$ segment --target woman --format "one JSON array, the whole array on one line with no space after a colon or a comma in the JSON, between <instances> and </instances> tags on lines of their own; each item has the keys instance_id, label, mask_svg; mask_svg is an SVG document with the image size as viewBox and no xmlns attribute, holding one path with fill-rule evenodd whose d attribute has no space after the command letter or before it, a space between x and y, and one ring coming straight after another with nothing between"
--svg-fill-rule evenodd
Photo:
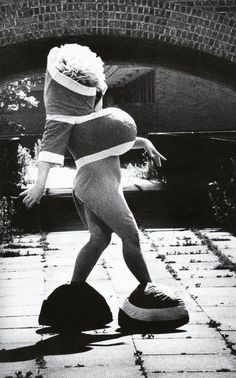
<instances>
[{"instance_id":1,"label":"woman","mask_svg":"<svg viewBox=\"0 0 236 378\"><path fill-rule=\"evenodd\" d=\"M145 286L151 279L149 272L141 251L137 224L125 200L121 186L121 173L119 156L132 148L143 148L156 164L160 166L160 159L165 160L148 139L136 136L136 126L134 121L128 114L117 108L102 109L102 98L107 88L101 59L93 53L86 47L74 44L53 48L48 56L44 95L47 118L38 164L38 177L35 185L21 193L25 205L29 208L40 201L43 194L48 173L53 164L62 164L66 148L69 149L75 161L78 171L74 181L73 194L76 207L81 217L88 227L90 232L90 238L87 244L82 248L77 257L71 282L79 284L85 282L88 276L101 255L110 242L112 232L116 233L122 241L124 259L128 267L139 283Z\"/></svg>"}]
</instances>

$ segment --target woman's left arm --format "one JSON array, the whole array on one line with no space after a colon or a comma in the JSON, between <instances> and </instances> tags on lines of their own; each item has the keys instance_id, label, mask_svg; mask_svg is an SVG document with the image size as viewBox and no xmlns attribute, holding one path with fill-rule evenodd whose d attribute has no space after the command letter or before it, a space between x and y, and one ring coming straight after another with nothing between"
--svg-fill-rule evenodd
<instances>
[{"instance_id":1,"label":"woman's left arm","mask_svg":"<svg viewBox=\"0 0 236 378\"><path fill-rule=\"evenodd\" d=\"M153 144L149 139L140 137L136 137L135 143L134 144L132 148L135 149L139 149L143 148L150 158L154 160L154 161L157 166L161 166L161 160L167 161L165 160L167 160L163 155L159 153Z\"/></svg>"}]
</instances>

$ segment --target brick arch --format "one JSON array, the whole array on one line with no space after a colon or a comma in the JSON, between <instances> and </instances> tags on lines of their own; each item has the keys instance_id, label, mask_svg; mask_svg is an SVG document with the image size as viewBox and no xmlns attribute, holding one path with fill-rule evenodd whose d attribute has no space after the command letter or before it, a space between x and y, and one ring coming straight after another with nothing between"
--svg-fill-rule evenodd
<instances>
[{"instance_id":1,"label":"brick arch","mask_svg":"<svg viewBox=\"0 0 236 378\"><path fill-rule=\"evenodd\" d=\"M235 94L229 86L235 87L235 25L233 7L221 9L215 6L223 0L189 1L171 1L123 0L111 1L106 0L80 1L38 0L6 1L0 0L0 8L3 26L0 30L0 80L19 73L23 75L26 71L45 70L47 52L52 46L73 42L89 45L94 50L107 62L115 63L132 61L157 64L159 72L157 84L158 88L157 100L158 106L158 129L171 131L184 130L218 130L235 128Z\"/></svg>"},{"instance_id":2,"label":"brick arch","mask_svg":"<svg viewBox=\"0 0 236 378\"><path fill-rule=\"evenodd\" d=\"M224 7L220 7L220 0L208 1L203 2L198 0L193 1L123 0L112 1L104 0L79 0L64 1L58 0L21 0L19 1L0 1L0 5L2 26L0 32L0 47L36 40L59 37L90 35L114 36L122 38L132 38L149 41L158 44L164 44L183 47L199 52L205 53L235 63L236 58L235 51L236 46L235 35L236 30L232 2L224 1Z\"/></svg>"}]
</instances>

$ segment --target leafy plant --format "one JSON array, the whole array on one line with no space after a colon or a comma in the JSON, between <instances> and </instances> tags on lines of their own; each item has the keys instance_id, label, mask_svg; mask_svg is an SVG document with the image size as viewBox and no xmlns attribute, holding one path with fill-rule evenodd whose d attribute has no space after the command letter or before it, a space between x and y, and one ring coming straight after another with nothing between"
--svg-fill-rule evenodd
<instances>
[{"instance_id":1,"label":"leafy plant","mask_svg":"<svg viewBox=\"0 0 236 378\"><path fill-rule=\"evenodd\" d=\"M212 319L210 319L208 323L207 323L210 328L214 328L218 329L221 325L221 323L216 321Z\"/></svg>"},{"instance_id":2,"label":"leafy plant","mask_svg":"<svg viewBox=\"0 0 236 378\"><path fill-rule=\"evenodd\" d=\"M145 157L142 164L137 164L129 163L125 165L124 166L122 170L123 174L133 178L137 178L149 180L161 180L162 178L157 170L157 169L154 163L147 158Z\"/></svg>"},{"instance_id":3,"label":"leafy plant","mask_svg":"<svg viewBox=\"0 0 236 378\"><path fill-rule=\"evenodd\" d=\"M32 78L27 77L23 79L10 82L4 85L0 86L0 129L1 133L7 132L11 131L12 132L22 133L24 129L21 125L15 122L8 119L6 115L19 110L23 108L30 109L38 107L39 101L35 97L31 95L31 91L35 86L43 81L43 76L38 74L31 77Z\"/></svg>"},{"instance_id":4,"label":"leafy plant","mask_svg":"<svg viewBox=\"0 0 236 378\"><path fill-rule=\"evenodd\" d=\"M32 157L28 148L24 147L21 145L19 145L18 148L17 154L18 162L18 166L19 180L18 184L20 187L27 186L25 185L31 181L31 180L28 173L30 165L32 164Z\"/></svg>"},{"instance_id":5,"label":"leafy plant","mask_svg":"<svg viewBox=\"0 0 236 378\"><path fill-rule=\"evenodd\" d=\"M41 147L42 140L41 139L37 139L37 141L34 146L34 150L33 159L34 165L37 166L37 163L39 154Z\"/></svg>"},{"instance_id":6,"label":"leafy plant","mask_svg":"<svg viewBox=\"0 0 236 378\"><path fill-rule=\"evenodd\" d=\"M28 77L23 79L14 81L0 87L0 113L6 112L17 111L21 108L25 108L26 107L30 109L38 106L38 101L35 97L30 95L32 89L37 83L42 81L42 76L37 75L29 79Z\"/></svg>"},{"instance_id":7,"label":"leafy plant","mask_svg":"<svg viewBox=\"0 0 236 378\"><path fill-rule=\"evenodd\" d=\"M13 121L9 120L0 112L0 129L1 133L5 131L7 133L11 131L18 133L23 133L24 129L25 128L21 125Z\"/></svg>"},{"instance_id":8,"label":"leafy plant","mask_svg":"<svg viewBox=\"0 0 236 378\"><path fill-rule=\"evenodd\" d=\"M7 199L8 198L4 197L0 200L0 244L5 243L11 242L13 241L14 229L12 226L13 217L15 213L14 204L12 201L7 200Z\"/></svg>"},{"instance_id":9,"label":"leafy plant","mask_svg":"<svg viewBox=\"0 0 236 378\"><path fill-rule=\"evenodd\" d=\"M232 156L221 164L218 171L214 181L209 183L209 196L212 204L213 214L216 219L220 224L232 226L236 224L236 156Z\"/></svg>"}]
</instances>

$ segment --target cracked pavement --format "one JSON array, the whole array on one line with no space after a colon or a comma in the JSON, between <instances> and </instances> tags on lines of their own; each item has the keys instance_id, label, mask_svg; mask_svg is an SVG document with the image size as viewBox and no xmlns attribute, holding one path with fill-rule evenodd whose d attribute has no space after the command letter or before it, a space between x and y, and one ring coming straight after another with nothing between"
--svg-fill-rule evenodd
<instances>
[{"instance_id":1,"label":"cracked pavement","mask_svg":"<svg viewBox=\"0 0 236 378\"><path fill-rule=\"evenodd\" d=\"M203 229L193 230L181 228L159 229L140 229L141 246L153 280L170 286L181 295L186 302L190 315L190 323L172 332L153 334L139 334L125 335L119 332L117 320L119 304L137 285L137 281L131 274L124 263L121 250L121 242L114 234L111 243L88 278L88 282L105 297L112 311L114 320L107 328L64 336L51 333L46 327L38 327L38 316L42 302L57 286L69 282L78 250L85 244L89 236L87 231L52 232L47 234L30 234L16 237L13 244L4 249L5 257L0 259L0 284L1 288L0 301L0 367L1 377L16 377L16 373L23 372L19 377L47 378L62 377L71 378L80 376L84 378L103 377L153 377L157 376L181 378L195 377L197 378L236 377L236 277L235 271L236 253L236 237L217 229ZM19 256L11 257L15 253Z\"/></svg>"}]
</instances>

